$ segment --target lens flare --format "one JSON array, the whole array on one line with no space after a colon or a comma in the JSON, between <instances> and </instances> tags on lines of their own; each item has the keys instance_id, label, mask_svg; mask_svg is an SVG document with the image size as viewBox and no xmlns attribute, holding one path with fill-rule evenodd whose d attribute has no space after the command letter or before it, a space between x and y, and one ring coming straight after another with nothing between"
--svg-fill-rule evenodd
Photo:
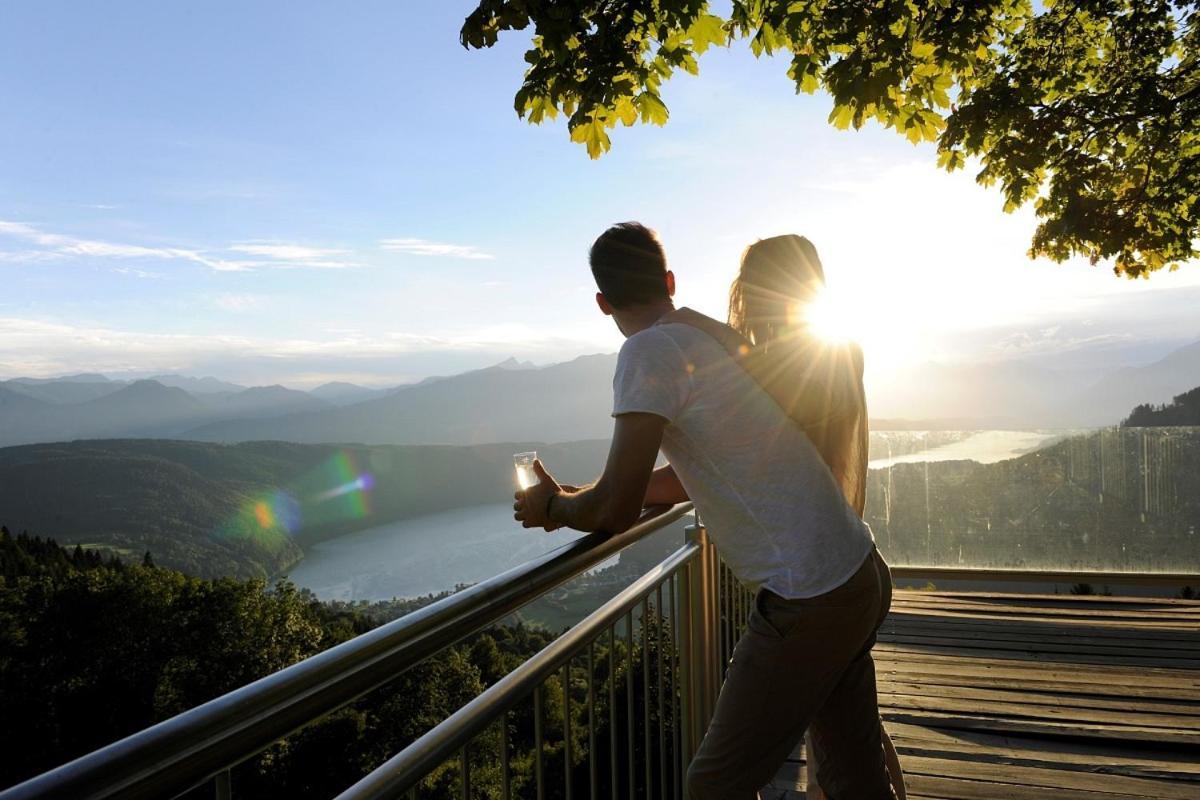
<instances>
[{"instance_id":1,"label":"lens flare","mask_svg":"<svg viewBox=\"0 0 1200 800\"><path fill-rule=\"evenodd\" d=\"M270 507L265 500L260 500L254 504L253 512L260 528L266 529L274 527L275 523L274 516Z\"/></svg>"},{"instance_id":2,"label":"lens flare","mask_svg":"<svg viewBox=\"0 0 1200 800\"><path fill-rule=\"evenodd\" d=\"M341 450L331 458L293 480L288 485L253 497L229 520L220 527L221 534L228 538L253 538L266 547L280 542L304 528L364 518L371 514L370 493L375 485L375 476L358 468L353 453Z\"/></svg>"},{"instance_id":3,"label":"lens flare","mask_svg":"<svg viewBox=\"0 0 1200 800\"><path fill-rule=\"evenodd\" d=\"M808 301L791 307L789 315L789 322L794 325L805 326L815 335L821 339L831 342L858 341L861 337L861 316L847 300L828 288L824 288Z\"/></svg>"}]
</instances>

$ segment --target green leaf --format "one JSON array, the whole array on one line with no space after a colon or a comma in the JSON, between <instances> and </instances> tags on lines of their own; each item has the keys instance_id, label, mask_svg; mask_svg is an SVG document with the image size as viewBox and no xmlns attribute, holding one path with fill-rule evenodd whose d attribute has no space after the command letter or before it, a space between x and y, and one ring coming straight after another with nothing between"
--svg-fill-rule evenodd
<instances>
[{"instance_id":1,"label":"green leaf","mask_svg":"<svg viewBox=\"0 0 1200 800\"><path fill-rule=\"evenodd\" d=\"M926 42L917 41L912 44L911 51L914 58L924 60L932 57L936 49L934 44Z\"/></svg>"},{"instance_id":2,"label":"green leaf","mask_svg":"<svg viewBox=\"0 0 1200 800\"><path fill-rule=\"evenodd\" d=\"M667 122L669 114L667 108L659 96L646 90L633 100L641 114L642 121L661 126Z\"/></svg>"},{"instance_id":3,"label":"green leaf","mask_svg":"<svg viewBox=\"0 0 1200 800\"><path fill-rule=\"evenodd\" d=\"M711 14L700 14L688 29L688 36L692 42L692 48L696 54L701 54L714 45L720 46L726 44L728 36L723 19Z\"/></svg>"},{"instance_id":4,"label":"green leaf","mask_svg":"<svg viewBox=\"0 0 1200 800\"><path fill-rule=\"evenodd\" d=\"M632 98L626 97L622 97L617 102L615 108L615 114L626 127L631 126L637 122L638 116L638 111Z\"/></svg>"},{"instance_id":5,"label":"green leaf","mask_svg":"<svg viewBox=\"0 0 1200 800\"><path fill-rule=\"evenodd\" d=\"M835 105L827 120L840 130L848 129L853 120L855 108L848 104Z\"/></svg>"},{"instance_id":6,"label":"green leaf","mask_svg":"<svg viewBox=\"0 0 1200 800\"><path fill-rule=\"evenodd\" d=\"M610 149L611 141L606 130L606 126L602 120L594 119L578 125L570 131L572 141L585 144L589 157L594 160L598 158Z\"/></svg>"}]
</instances>

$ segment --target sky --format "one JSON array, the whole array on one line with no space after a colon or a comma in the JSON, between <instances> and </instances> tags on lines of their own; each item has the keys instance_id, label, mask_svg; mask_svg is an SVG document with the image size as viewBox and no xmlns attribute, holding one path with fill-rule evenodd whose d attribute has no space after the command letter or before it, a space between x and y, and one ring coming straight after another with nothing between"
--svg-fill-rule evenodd
<instances>
[{"instance_id":1,"label":"sky","mask_svg":"<svg viewBox=\"0 0 1200 800\"><path fill-rule=\"evenodd\" d=\"M1027 358L1075 369L1145 362L1199 336L1200 269L1194 264L1144 282L1118 279L1104 266L1029 260L1025 254L1035 221L1028 208L1006 216L998 192L975 185L970 169L950 175L936 169L934 151L877 126L841 133L827 124L829 97L796 95L783 59L754 59L742 44L704 55L699 78L679 74L663 90L672 117L667 126L618 129L610 153L596 162L569 140L562 121L531 127L512 111L529 35L512 33L489 51L465 51L457 32L472 3L363 0L350 5L305 0L189 3L8 0L0 6L0 378L98 372L122 377L174 372L304 388L332 379L387 386L488 365L511 356L541 364L620 348L620 334L596 309L585 255L592 240L611 223L634 218L658 229L677 277L677 302L720 317L741 249L758 238L793 231L812 239L877 374L921 363Z\"/></svg>"}]
</instances>

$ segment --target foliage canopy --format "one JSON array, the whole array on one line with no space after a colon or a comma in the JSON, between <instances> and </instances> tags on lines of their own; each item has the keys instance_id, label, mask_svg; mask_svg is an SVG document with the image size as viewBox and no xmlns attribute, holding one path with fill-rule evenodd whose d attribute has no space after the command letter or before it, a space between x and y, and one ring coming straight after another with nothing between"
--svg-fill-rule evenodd
<instances>
[{"instance_id":1,"label":"foliage canopy","mask_svg":"<svg viewBox=\"0 0 1200 800\"><path fill-rule=\"evenodd\" d=\"M709 48L746 40L755 56L783 54L798 92L827 91L834 99L829 121L842 130L874 120L916 142L937 142L938 165L953 171L978 158L980 184L1001 186L1007 212L1031 201L1040 220L1028 254L1061 261L1076 253L1092 260L1112 259L1116 273L1140 277L1196 256L1200 233L1200 16L1195 3L1166 0L1047 0L1036 9L1029 0L870 0L733 0L728 16L716 15L706 0L481 0L462 28L461 41L468 48L491 47L502 31L535 29L527 70L514 102L518 114L536 124L564 113L571 136L595 159L610 148L610 128L640 122L664 125L669 115L660 88L678 70L698 74L698 58Z\"/></svg>"}]
</instances>

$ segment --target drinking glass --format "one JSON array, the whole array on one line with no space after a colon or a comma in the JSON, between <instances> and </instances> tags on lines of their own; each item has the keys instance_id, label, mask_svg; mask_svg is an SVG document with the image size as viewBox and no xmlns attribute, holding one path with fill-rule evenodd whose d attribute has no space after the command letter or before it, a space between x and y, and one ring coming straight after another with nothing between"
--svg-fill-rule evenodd
<instances>
[{"instance_id":1,"label":"drinking glass","mask_svg":"<svg viewBox=\"0 0 1200 800\"><path fill-rule=\"evenodd\" d=\"M515 454L513 455L516 472L517 481L521 489L525 490L539 482L533 467L533 464L537 457L536 451L530 451Z\"/></svg>"}]
</instances>

